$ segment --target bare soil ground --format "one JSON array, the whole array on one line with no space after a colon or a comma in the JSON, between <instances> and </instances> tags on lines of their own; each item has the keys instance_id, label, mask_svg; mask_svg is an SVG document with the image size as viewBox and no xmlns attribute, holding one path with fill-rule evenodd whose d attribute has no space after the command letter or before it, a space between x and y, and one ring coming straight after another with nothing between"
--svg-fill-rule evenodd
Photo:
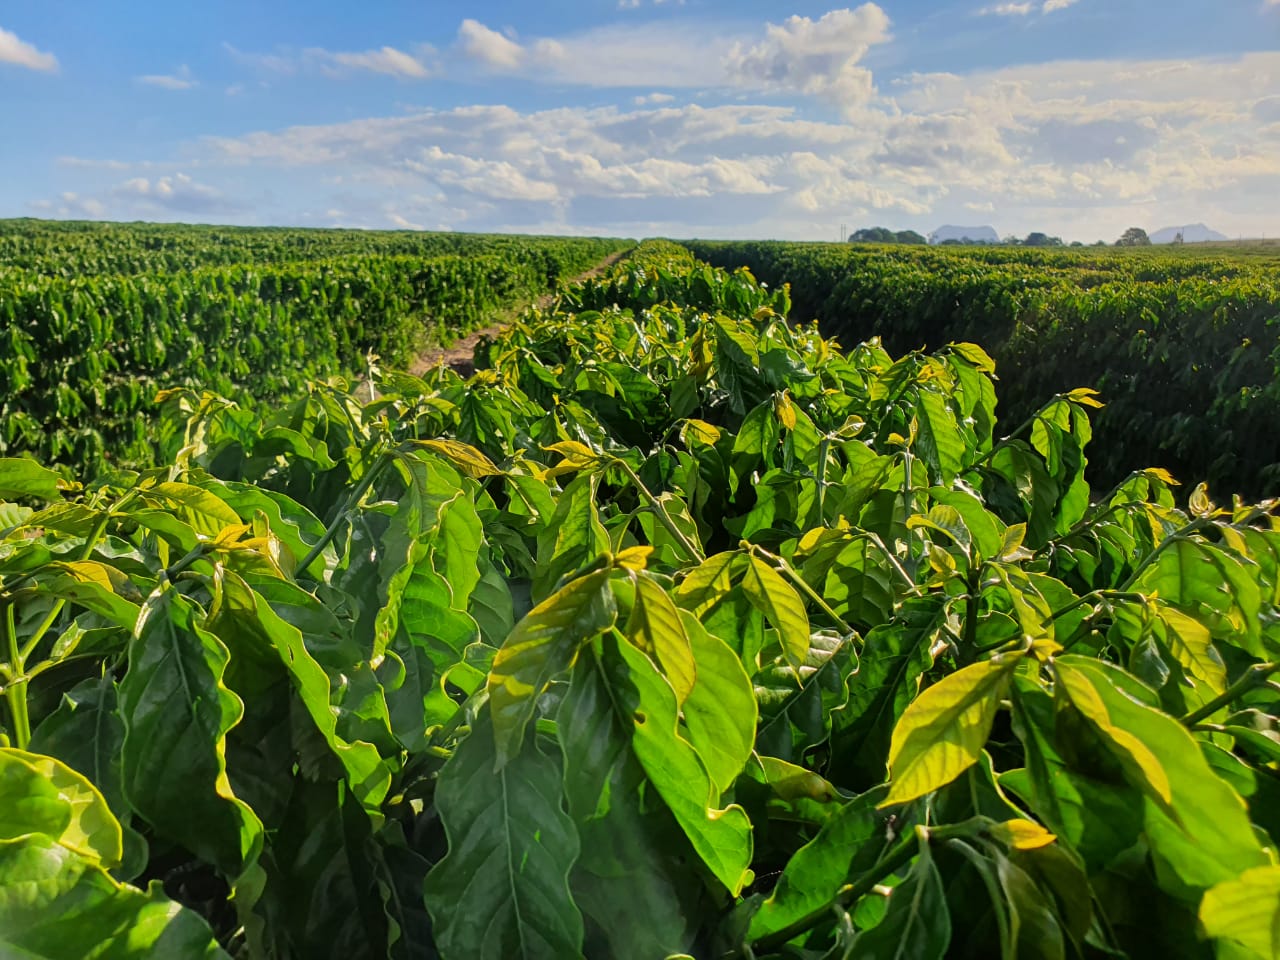
<instances>
[{"instance_id":1,"label":"bare soil ground","mask_svg":"<svg viewBox=\"0 0 1280 960\"><path fill-rule=\"evenodd\" d=\"M463 376L470 376L474 371L473 358L475 345L484 337L496 337L513 317L521 313L521 308L511 308L499 322L474 332L456 341L449 347L429 350L418 356L410 368L411 374L418 376L441 363L453 369ZM590 270L574 278L573 283L592 279L601 275L630 252L621 251L611 255ZM538 298L534 305L545 309L554 299L556 294L547 294Z\"/></svg>"}]
</instances>

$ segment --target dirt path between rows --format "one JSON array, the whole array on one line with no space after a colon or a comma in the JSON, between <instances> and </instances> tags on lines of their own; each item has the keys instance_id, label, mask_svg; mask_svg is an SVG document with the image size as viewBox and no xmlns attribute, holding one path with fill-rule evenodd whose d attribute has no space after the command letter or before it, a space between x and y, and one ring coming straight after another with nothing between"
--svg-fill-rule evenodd
<instances>
[{"instance_id":1,"label":"dirt path between rows","mask_svg":"<svg viewBox=\"0 0 1280 960\"><path fill-rule=\"evenodd\" d=\"M475 345L484 337L496 337L512 319L522 311L518 306L505 311L499 322L475 331L456 341L449 348L436 348L419 355L410 368L411 374L418 376L441 363L453 369L463 376L470 376L474 371L473 358ZM570 283L578 283L600 276L621 259L629 254L631 250L624 250L611 255L590 270L574 278ZM553 292L539 297L533 304L540 309L545 309L557 297Z\"/></svg>"}]
</instances>

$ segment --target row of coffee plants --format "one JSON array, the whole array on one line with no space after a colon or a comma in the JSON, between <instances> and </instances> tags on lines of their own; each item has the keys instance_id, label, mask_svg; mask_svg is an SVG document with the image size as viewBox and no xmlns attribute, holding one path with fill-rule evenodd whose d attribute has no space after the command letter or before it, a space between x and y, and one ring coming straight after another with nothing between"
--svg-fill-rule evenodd
<instances>
[{"instance_id":1,"label":"row of coffee plants","mask_svg":"<svg viewBox=\"0 0 1280 960\"><path fill-rule=\"evenodd\" d=\"M824 333L850 343L878 335L892 352L966 339L983 345L1001 366L1001 400L1009 417L1022 420L1034 412L1044 394L1083 385L1100 390L1108 405L1096 421L1101 450L1095 457L1095 470L1107 483L1121 478L1136 464L1160 461L1182 476L1208 481L1215 491L1265 493L1280 489L1280 433L1273 426L1280 414L1280 262L1274 257L1168 251L941 249L786 243L693 243L693 252L724 268L746 266L769 283L790 282L797 320L819 319Z\"/></svg>"},{"instance_id":2,"label":"row of coffee plants","mask_svg":"<svg viewBox=\"0 0 1280 960\"><path fill-rule=\"evenodd\" d=\"M47 276L73 278L89 276L182 273L213 266L271 266L287 263L330 260L339 257L407 256L423 259L445 256L494 256L547 273L549 280L570 279L591 265L565 260L566 249L544 237L435 232L215 226L175 224L16 220L0 220L0 265L23 268Z\"/></svg>"},{"instance_id":3,"label":"row of coffee plants","mask_svg":"<svg viewBox=\"0 0 1280 960\"><path fill-rule=\"evenodd\" d=\"M629 245L622 241L548 238L518 241L504 253L421 257L353 254L326 260L284 262L292 250L281 241L273 264L202 267L188 272L62 277L0 266L0 455L26 453L93 472L108 462L131 465L151 464L165 439L148 417L158 388L185 385L259 402L291 399L305 392L308 380L365 372L370 352L392 365L408 365L426 337L447 342L522 300L525 304ZM132 235L125 227L91 233L111 256L116 244Z\"/></svg>"},{"instance_id":4,"label":"row of coffee plants","mask_svg":"<svg viewBox=\"0 0 1280 960\"><path fill-rule=\"evenodd\" d=\"M694 263L659 245L476 349L477 373L379 374L372 403L320 385L264 420L212 394L178 389L163 398L184 443L168 467L72 485L28 459L0 462L0 675L6 704L0 762L0 952L24 957L307 958L791 958L1274 958L1280 919L1280 687L1280 526L1274 502L1217 504L1150 467L1103 491L1087 481L1094 394L1085 388L1049 397L1025 426L1008 433L997 421L993 362L964 342L896 358L874 343L841 352L812 329L785 322L786 294Z\"/></svg>"}]
</instances>

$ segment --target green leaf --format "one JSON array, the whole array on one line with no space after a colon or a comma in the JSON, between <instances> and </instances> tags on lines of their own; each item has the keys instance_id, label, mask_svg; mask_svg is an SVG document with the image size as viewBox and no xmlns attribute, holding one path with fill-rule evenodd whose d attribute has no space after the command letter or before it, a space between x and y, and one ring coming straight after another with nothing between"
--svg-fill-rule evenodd
<instances>
[{"instance_id":1,"label":"green leaf","mask_svg":"<svg viewBox=\"0 0 1280 960\"><path fill-rule=\"evenodd\" d=\"M40 465L33 460L22 458L0 458L0 497L10 498L31 497L47 501L57 501L61 499L62 480L56 472Z\"/></svg>"},{"instance_id":2,"label":"green leaf","mask_svg":"<svg viewBox=\"0 0 1280 960\"><path fill-rule=\"evenodd\" d=\"M537 707L538 699L555 677L568 670L574 663L582 646L613 624L616 617L616 604L608 583L611 571L601 570L572 581L537 606L517 625L495 657L487 683L499 769L517 754L525 738L525 730Z\"/></svg>"},{"instance_id":3,"label":"green leaf","mask_svg":"<svg viewBox=\"0 0 1280 960\"><path fill-rule=\"evenodd\" d=\"M896 598L895 583L897 577L880 548L867 537L859 537L846 545L837 556L826 573L822 596L842 617L856 625L865 624L874 626L891 621Z\"/></svg>"},{"instance_id":4,"label":"green leaf","mask_svg":"<svg viewBox=\"0 0 1280 960\"><path fill-rule=\"evenodd\" d=\"M448 853L428 874L424 894L433 920L436 945L443 960L558 960L582 955L583 921L570 893L568 876L579 854L579 840L574 824L563 808L561 759L533 742L517 746L507 762L496 762L494 733L483 712L469 736L462 741L440 774L435 793L436 806L448 837Z\"/></svg>"},{"instance_id":5,"label":"green leaf","mask_svg":"<svg viewBox=\"0 0 1280 960\"><path fill-rule=\"evenodd\" d=\"M941 394L929 389L920 389L916 391L917 401L915 412L918 416L919 430L916 441L916 447L921 457L931 468L932 475L946 485L963 469L965 450L962 434L954 414Z\"/></svg>"},{"instance_id":6,"label":"green leaf","mask_svg":"<svg viewBox=\"0 0 1280 960\"><path fill-rule=\"evenodd\" d=\"M1099 736L1108 751L1114 756L1128 781L1141 790L1151 804L1144 819L1153 855L1190 888L1206 888L1238 874L1240 870L1264 864L1268 861L1249 820L1246 804L1209 766L1190 733L1177 721L1125 694L1124 685L1134 681L1117 668L1098 660L1072 655L1054 660L1055 678L1065 697Z\"/></svg>"},{"instance_id":7,"label":"green leaf","mask_svg":"<svg viewBox=\"0 0 1280 960\"><path fill-rule=\"evenodd\" d=\"M1261 595L1258 584L1241 563L1222 550L1204 543L1181 539L1164 546L1156 562L1147 568L1133 585L1135 591L1156 597L1207 625L1214 636L1240 647L1256 657L1265 658L1267 653L1261 643L1260 611Z\"/></svg>"},{"instance_id":8,"label":"green leaf","mask_svg":"<svg viewBox=\"0 0 1280 960\"><path fill-rule=\"evenodd\" d=\"M748 938L754 941L778 932L829 904L845 883L871 869L887 850L891 814L878 807L888 791L882 785L846 803L826 821L816 836L791 856L770 895L752 916Z\"/></svg>"},{"instance_id":9,"label":"green leaf","mask_svg":"<svg viewBox=\"0 0 1280 960\"><path fill-rule=\"evenodd\" d=\"M1021 659L1021 654L1009 654L973 664L947 677L925 690L908 707L894 729L889 758L891 772L890 791L883 803L889 805L915 799L948 784L977 761L990 736L991 728L1013 671Z\"/></svg>"},{"instance_id":10,"label":"green leaf","mask_svg":"<svg viewBox=\"0 0 1280 960\"><path fill-rule=\"evenodd\" d=\"M96 960L227 960L202 917L165 898L159 883L154 881L145 892L114 881L103 869L44 836L38 835L15 841L0 841L0 955L27 960L63 960L92 957Z\"/></svg>"},{"instance_id":11,"label":"green leaf","mask_svg":"<svg viewBox=\"0 0 1280 960\"><path fill-rule=\"evenodd\" d=\"M629 644L617 644L605 636L604 668L620 721L632 724L631 745L654 787L712 874L735 896L749 880L752 849L751 824L744 810L735 804L721 810L712 806L715 795L712 781L695 748L679 734L675 693L646 655Z\"/></svg>"},{"instance_id":12,"label":"green leaf","mask_svg":"<svg viewBox=\"0 0 1280 960\"><path fill-rule=\"evenodd\" d=\"M857 672L850 680L848 704L832 714L832 770L840 776L839 782L865 790L885 779L891 740L897 722L916 695L921 677L933 664L931 647L943 623L944 609L938 598L908 599L892 622L874 628L866 635Z\"/></svg>"},{"instance_id":13,"label":"green leaf","mask_svg":"<svg viewBox=\"0 0 1280 960\"><path fill-rule=\"evenodd\" d=\"M857 937L849 954L849 960L942 960L951 941L952 924L943 883L927 843L921 842L921 851L906 877L892 889L884 918L874 927Z\"/></svg>"},{"instance_id":14,"label":"green leaf","mask_svg":"<svg viewBox=\"0 0 1280 960\"><path fill-rule=\"evenodd\" d=\"M123 854L121 827L98 789L82 775L54 758L10 748L0 748L0 841L13 840L31 834L41 834L73 853L109 868L120 864Z\"/></svg>"},{"instance_id":15,"label":"green leaf","mask_svg":"<svg viewBox=\"0 0 1280 960\"><path fill-rule=\"evenodd\" d=\"M734 561L742 557L740 553L733 551L713 555L697 566L689 569L675 591L675 599L680 606L701 618L732 590L732 573Z\"/></svg>"},{"instance_id":16,"label":"green leaf","mask_svg":"<svg viewBox=\"0 0 1280 960\"><path fill-rule=\"evenodd\" d=\"M597 477L593 474L579 477L568 486L560 497L546 532L539 536L537 572L534 581L534 600L540 601L550 594L561 580L586 568L609 550L610 540L600 521L596 501Z\"/></svg>"},{"instance_id":17,"label":"green leaf","mask_svg":"<svg viewBox=\"0 0 1280 960\"><path fill-rule=\"evenodd\" d=\"M650 575L639 571L632 577L636 587L634 601L625 632L628 640L659 664L676 693L678 702L684 704L694 687L698 672L689 635L681 618L680 612L661 585Z\"/></svg>"},{"instance_id":18,"label":"green leaf","mask_svg":"<svg viewBox=\"0 0 1280 960\"><path fill-rule=\"evenodd\" d=\"M372 744L358 741L348 744L337 733L337 713L331 705L332 692L329 678L307 649L301 631L280 617L265 600L234 572L225 570L218 607L211 612L208 628L231 645L234 638L277 660L279 673L288 676L290 684L315 728L343 767L354 795L371 810L376 810L386 796L391 780L391 771ZM258 667L259 674L270 669L269 663Z\"/></svg>"},{"instance_id":19,"label":"green leaf","mask_svg":"<svg viewBox=\"0 0 1280 960\"><path fill-rule=\"evenodd\" d=\"M380 861L388 848L376 841L369 818L340 782L313 782L295 777L279 826L271 832L271 841L261 860L266 879L253 910L262 920L261 941L253 945L254 955L287 957L385 957L391 927L384 903L385 865Z\"/></svg>"},{"instance_id":20,"label":"green leaf","mask_svg":"<svg viewBox=\"0 0 1280 960\"><path fill-rule=\"evenodd\" d=\"M723 641L709 633L695 617L686 611L678 611L696 663L696 681L682 707L683 717L689 731L689 739L701 758L717 791L724 793L743 770L753 750L758 709L754 688L736 653Z\"/></svg>"},{"instance_id":21,"label":"green leaf","mask_svg":"<svg viewBox=\"0 0 1280 960\"><path fill-rule=\"evenodd\" d=\"M1280 957L1280 866L1263 866L1244 871L1238 878L1217 884L1206 892L1200 906L1199 917L1207 935L1213 938L1238 943L1263 958Z\"/></svg>"},{"instance_id":22,"label":"green leaf","mask_svg":"<svg viewBox=\"0 0 1280 960\"><path fill-rule=\"evenodd\" d=\"M643 960L687 952L699 925L699 907L707 898L705 883L688 868L689 842L665 807L646 798L652 788L632 747L633 719L620 717L602 671L585 660L574 670L569 691L556 715L557 732L564 753L564 791L581 839L581 853L570 880L575 899L589 920L586 955L607 956L625 960Z\"/></svg>"},{"instance_id":23,"label":"green leaf","mask_svg":"<svg viewBox=\"0 0 1280 960\"><path fill-rule=\"evenodd\" d=\"M226 774L226 735L243 715L243 703L222 683L230 657L222 641L197 624L194 606L172 589L158 591L146 602L129 646L127 672L119 687L120 712L126 728L121 762L124 787L129 803L162 836L180 843L233 879L255 860L263 842L262 824L255 813L233 793Z\"/></svg>"},{"instance_id":24,"label":"green leaf","mask_svg":"<svg viewBox=\"0 0 1280 960\"><path fill-rule=\"evenodd\" d=\"M131 631L138 618L140 606L119 595L114 588L129 589L135 596L138 592L127 579L112 567L92 561L73 561L50 564L48 570L55 575L39 580L41 590L61 599L74 603L101 616L115 625Z\"/></svg>"},{"instance_id":25,"label":"green leaf","mask_svg":"<svg viewBox=\"0 0 1280 960\"><path fill-rule=\"evenodd\" d=\"M1067 719L1056 715L1053 699L1039 684L1024 677L1015 677L1013 727L1024 748L1026 769L1009 771L1000 777L1001 786L1015 793L1050 829L1079 854L1091 871L1101 871L1139 841L1143 823L1142 793L1126 784L1112 782L1111 771L1089 762L1087 770L1069 765L1063 755L1090 757L1087 741Z\"/></svg>"},{"instance_id":26,"label":"green leaf","mask_svg":"<svg viewBox=\"0 0 1280 960\"><path fill-rule=\"evenodd\" d=\"M784 654L789 664L795 669L799 669L808 653L810 644L810 625L804 604L799 594L773 567L753 554L742 582L743 589L751 602L779 632Z\"/></svg>"}]
</instances>

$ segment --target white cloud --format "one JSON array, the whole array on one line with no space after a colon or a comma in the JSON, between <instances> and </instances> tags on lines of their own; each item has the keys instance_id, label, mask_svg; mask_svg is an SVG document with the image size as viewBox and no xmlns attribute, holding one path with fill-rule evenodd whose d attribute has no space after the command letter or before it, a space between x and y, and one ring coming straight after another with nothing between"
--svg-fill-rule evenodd
<instances>
[{"instance_id":1,"label":"white cloud","mask_svg":"<svg viewBox=\"0 0 1280 960\"><path fill-rule=\"evenodd\" d=\"M389 46L358 52L332 51L314 46L301 51L279 50L273 53L247 53L224 41L223 48L234 60L259 72L289 76L306 72L318 72L330 77L338 77L354 71L368 71L407 80L422 80L438 75L439 71L435 49L427 44L419 44L410 52Z\"/></svg>"},{"instance_id":2,"label":"white cloud","mask_svg":"<svg viewBox=\"0 0 1280 960\"><path fill-rule=\"evenodd\" d=\"M641 8L644 4L644 0L618 0L618 9L628 10ZM669 3L673 5L683 5L686 0L650 0L654 6L661 6ZM1280 0L1275 1L1280 3Z\"/></svg>"},{"instance_id":3,"label":"white cloud","mask_svg":"<svg viewBox=\"0 0 1280 960\"><path fill-rule=\"evenodd\" d=\"M335 67L364 70L405 79L423 79L433 75L433 70L420 58L388 46L377 49L363 52L331 52L319 49L309 49L304 55L322 62L327 61Z\"/></svg>"},{"instance_id":4,"label":"white cloud","mask_svg":"<svg viewBox=\"0 0 1280 960\"><path fill-rule=\"evenodd\" d=\"M160 209L173 212L184 212L202 214L224 214L237 212L239 207L227 199L222 192L211 186L197 182L187 174L181 172L156 178L134 177L119 184L111 191L114 197L138 203L144 209Z\"/></svg>"},{"instance_id":5,"label":"white cloud","mask_svg":"<svg viewBox=\"0 0 1280 960\"><path fill-rule=\"evenodd\" d=\"M982 8L977 11L979 16L1016 16L1025 17L1037 10L1046 15L1075 5L1080 0L1044 0L1041 4L1032 0L1023 0L1023 2L1004 2Z\"/></svg>"},{"instance_id":6,"label":"white cloud","mask_svg":"<svg viewBox=\"0 0 1280 960\"><path fill-rule=\"evenodd\" d=\"M1006 232L1044 231L1080 240L1115 235L1131 224L1206 222L1227 233L1274 231L1280 184L1280 52L1182 60L1065 61L955 74L928 72L877 85L865 64L869 50L889 40L889 17L871 3L813 18L799 16L753 29L689 30L664 20L544 38L522 38L468 19L446 51L411 48L407 63L380 50L342 56L317 49L233 55L258 70L277 74L379 69L406 80L447 65L451 76L490 72L532 82L624 88L619 105L523 111L500 105L462 106L208 138L148 170L140 165L102 166L130 178L102 197L111 209L140 214L191 211L238 219L348 225L673 235L832 236L840 223L933 229L940 222L967 222L979 213ZM278 208L232 202L226 176L287 197ZM92 180L91 161L64 162L68 173ZM689 102L688 91L713 92L707 100ZM839 118L806 100L839 106Z\"/></svg>"},{"instance_id":7,"label":"white cloud","mask_svg":"<svg viewBox=\"0 0 1280 960\"><path fill-rule=\"evenodd\" d=\"M844 9L832 11L815 20L794 15L781 24L767 24L763 41L751 45L735 44L726 61L727 74L738 86L760 90L773 90L819 96L837 102L847 109L870 100L874 92L871 71L857 65L871 47L889 40L890 19L875 3L866 3L856 10Z\"/></svg>"},{"instance_id":8,"label":"white cloud","mask_svg":"<svg viewBox=\"0 0 1280 960\"><path fill-rule=\"evenodd\" d=\"M190 89L198 85L198 81L194 79L188 66L184 64L172 74L166 75L145 75L134 78L138 83L163 89L178 91Z\"/></svg>"},{"instance_id":9,"label":"white cloud","mask_svg":"<svg viewBox=\"0 0 1280 960\"><path fill-rule=\"evenodd\" d=\"M518 74L534 82L584 85L598 87L741 90L819 97L847 108L866 102L874 93L870 72L858 64L872 46L889 40L889 18L877 4L867 3L856 9L836 9L817 19L794 16L779 24L765 24L762 30L695 31L682 24L663 21L624 27L604 27L553 38L537 38L524 42L512 33L502 33L472 19L464 20L458 32L455 51L481 70L506 74Z\"/></svg>"},{"instance_id":10,"label":"white cloud","mask_svg":"<svg viewBox=\"0 0 1280 960\"><path fill-rule=\"evenodd\" d=\"M106 207L99 201L90 197L85 197L75 192L68 191L61 193L56 201L36 201L29 205L36 211L46 215L52 215L62 218L91 219L100 219L106 216Z\"/></svg>"},{"instance_id":11,"label":"white cloud","mask_svg":"<svg viewBox=\"0 0 1280 960\"><path fill-rule=\"evenodd\" d=\"M38 71L52 72L58 70L58 60L54 55L39 50L32 44L23 41L15 34L0 27L0 63L6 63Z\"/></svg>"},{"instance_id":12,"label":"white cloud","mask_svg":"<svg viewBox=\"0 0 1280 960\"><path fill-rule=\"evenodd\" d=\"M458 30L458 42L465 53L470 57L489 67L500 70L515 70L527 60L527 51L519 43L473 19L465 19Z\"/></svg>"}]
</instances>

